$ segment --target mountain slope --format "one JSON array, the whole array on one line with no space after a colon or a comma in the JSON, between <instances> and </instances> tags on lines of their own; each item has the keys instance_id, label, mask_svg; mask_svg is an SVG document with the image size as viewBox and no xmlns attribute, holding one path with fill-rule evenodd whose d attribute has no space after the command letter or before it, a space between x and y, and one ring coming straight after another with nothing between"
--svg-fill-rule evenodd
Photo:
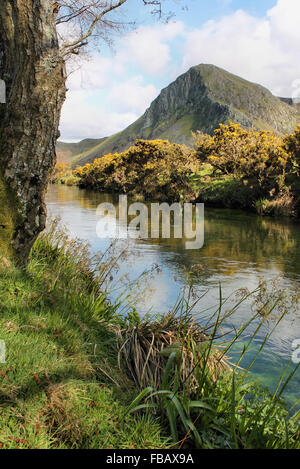
<instances>
[{"instance_id":1,"label":"mountain slope","mask_svg":"<svg viewBox=\"0 0 300 469\"><path fill-rule=\"evenodd\" d=\"M245 128L253 127L263 130L269 130L278 134L282 134L293 131L297 123L297 109L288 103L274 96L266 88L243 79L215 66L202 64L194 67L179 77L160 93L143 115L135 122L124 130L104 140L93 147L75 157L74 164L85 164L109 152L118 152L127 149L137 138L150 139L167 139L172 142L184 144L192 144L192 131L200 130L211 135L219 123L227 123L231 121L239 123Z\"/></svg>"},{"instance_id":2,"label":"mountain slope","mask_svg":"<svg viewBox=\"0 0 300 469\"><path fill-rule=\"evenodd\" d=\"M95 148L106 140L106 138L102 138L98 139L85 139L77 143L72 143L58 142L56 148L57 158L58 162L70 163L73 157L77 155L84 155L88 151Z\"/></svg>"}]
</instances>

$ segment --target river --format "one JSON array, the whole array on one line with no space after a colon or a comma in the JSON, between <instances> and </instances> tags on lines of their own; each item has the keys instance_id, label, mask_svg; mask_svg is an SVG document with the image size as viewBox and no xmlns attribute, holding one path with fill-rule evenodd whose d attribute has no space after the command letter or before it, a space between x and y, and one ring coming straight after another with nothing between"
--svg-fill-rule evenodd
<instances>
[{"instance_id":1,"label":"river","mask_svg":"<svg viewBox=\"0 0 300 469\"><path fill-rule=\"evenodd\" d=\"M194 271L192 278L198 295L204 295L197 307L200 311L211 311L219 305L220 285L223 298L229 298L223 308L229 309L238 301L235 292L245 289L254 290L261 282L265 281L270 295L278 296L277 290L286 295L285 301L288 312L270 337L263 352L254 364L252 371L254 376L272 390L285 366L292 356L293 341L300 339L300 306L289 300L299 293L300 275L300 223L292 220L281 220L257 216L240 211L210 208L205 207L205 240L202 249L190 250L185 249L185 240L177 239L130 239L127 246L129 255L122 261L115 283L118 287L110 293L113 300L120 292L120 278L127 274L130 279L138 278L143 272L156 264L159 268L144 283L144 288L141 295L133 294L135 305L140 314L166 313L172 308L186 282L187 272ZM111 239L98 238L96 231L97 221L97 208L102 202L118 204L118 197L61 185L50 185L47 195L48 212L53 217L59 216L72 235L88 241L93 253L106 250L111 243ZM281 312L279 307L264 323L242 363L244 367L249 364L263 341L265 336L272 328ZM253 298L243 302L227 322L225 326L241 327L253 314L255 305ZM299 396L300 373L299 369L284 393L287 399L292 404ZM256 320L246 331L250 335L258 324ZM241 343L235 349L241 349Z\"/></svg>"}]
</instances>

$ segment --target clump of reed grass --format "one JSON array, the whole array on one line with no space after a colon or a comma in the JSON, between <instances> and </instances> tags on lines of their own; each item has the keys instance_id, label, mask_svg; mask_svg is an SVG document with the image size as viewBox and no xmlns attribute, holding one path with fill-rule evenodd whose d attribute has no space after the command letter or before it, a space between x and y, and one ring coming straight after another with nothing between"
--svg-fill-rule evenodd
<instances>
[{"instance_id":1,"label":"clump of reed grass","mask_svg":"<svg viewBox=\"0 0 300 469\"><path fill-rule=\"evenodd\" d=\"M278 302L267 299L263 305L259 305L256 313L237 330L231 330L229 339L225 341L226 333L222 332L222 324L246 300L257 294L258 289L253 292L247 292L230 310L223 314L224 301L220 288L220 304L216 312L207 318L203 317L199 321L192 317L190 308L186 305L186 311L182 315L183 306L190 302L183 297L179 308L162 318L150 321L146 319L134 325L130 325L119 332L119 365L129 373L141 390L128 408L129 413L138 411L153 412L161 418L165 425L169 425L174 447L181 448L207 448L264 449L300 448L299 433L299 423L300 411L294 413L297 403L289 410L282 398L283 393L299 367L293 367L291 361L287 365L273 394L251 379L250 371L274 331L285 315L285 311L277 319L275 325L265 337L247 369L240 368L241 362L247 353L251 353L251 347L266 319L261 314L261 310L268 310L267 318L275 309ZM244 342L242 349L234 364L230 363L227 354L241 338ZM250 337L245 341L245 335L249 325L255 325Z\"/></svg>"},{"instance_id":2,"label":"clump of reed grass","mask_svg":"<svg viewBox=\"0 0 300 469\"><path fill-rule=\"evenodd\" d=\"M125 328L118 328L116 332L118 337L119 351L119 367L126 370L137 386L141 388L151 386L158 390L162 383L168 359L171 353L175 353L180 372L181 385L190 391L197 389L198 384L195 371L199 366L203 366L205 359L205 350L210 337L191 315L177 317L173 311L168 314L156 319L145 318L137 324L131 324ZM207 361L207 366L210 370L211 379L215 382L222 371L230 368L221 350L220 352L215 346Z\"/></svg>"}]
</instances>

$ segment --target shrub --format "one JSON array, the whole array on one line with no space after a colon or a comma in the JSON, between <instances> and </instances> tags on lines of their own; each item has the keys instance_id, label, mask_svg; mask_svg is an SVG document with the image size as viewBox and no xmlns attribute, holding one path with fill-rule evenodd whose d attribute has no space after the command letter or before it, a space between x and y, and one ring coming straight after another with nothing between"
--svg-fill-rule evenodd
<instances>
[{"instance_id":1,"label":"shrub","mask_svg":"<svg viewBox=\"0 0 300 469\"><path fill-rule=\"evenodd\" d=\"M292 158L290 153L284 148L282 139L267 132L261 131L257 131L253 129L245 130L238 124L231 123L228 125L220 124L219 128L216 129L213 136L204 135L200 132L194 134L197 156L200 161L209 163L217 170L224 174L231 175L237 178L254 178L261 187L270 188L270 183L280 189L284 185L286 172L292 168Z\"/></svg>"},{"instance_id":2,"label":"shrub","mask_svg":"<svg viewBox=\"0 0 300 469\"><path fill-rule=\"evenodd\" d=\"M59 180L63 177L65 177L68 173L69 175L71 170L70 166L62 162L56 164L53 175L53 181L55 182Z\"/></svg>"},{"instance_id":3,"label":"shrub","mask_svg":"<svg viewBox=\"0 0 300 469\"><path fill-rule=\"evenodd\" d=\"M295 214L295 203L294 199L291 194L287 190L277 195L274 199L270 200L265 199L257 200L255 203L256 212L260 215L288 216Z\"/></svg>"},{"instance_id":4,"label":"shrub","mask_svg":"<svg viewBox=\"0 0 300 469\"><path fill-rule=\"evenodd\" d=\"M114 191L132 194L142 194L146 197L151 198L155 197L161 199L179 199L192 194L189 184L188 178L192 173L196 165L196 161L192 150L184 146L170 143L169 141L159 140L148 141L144 140L137 140L134 145L126 151L122 153L109 154L97 159L93 162L75 170L74 174L80 178L80 186L94 188L104 191Z\"/></svg>"},{"instance_id":5,"label":"shrub","mask_svg":"<svg viewBox=\"0 0 300 469\"><path fill-rule=\"evenodd\" d=\"M298 171L299 171L300 163L300 125L298 125L294 133L287 135L284 139L284 147L287 152L292 155L292 157L294 160L297 166Z\"/></svg>"},{"instance_id":6,"label":"shrub","mask_svg":"<svg viewBox=\"0 0 300 469\"><path fill-rule=\"evenodd\" d=\"M62 162L61 163L57 163L52 178L52 183L59 183L64 184L70 186L77 185L79 181L79 178L74 175L71 168L70 164L66 164Z\"/></svg>"}]
</instances>

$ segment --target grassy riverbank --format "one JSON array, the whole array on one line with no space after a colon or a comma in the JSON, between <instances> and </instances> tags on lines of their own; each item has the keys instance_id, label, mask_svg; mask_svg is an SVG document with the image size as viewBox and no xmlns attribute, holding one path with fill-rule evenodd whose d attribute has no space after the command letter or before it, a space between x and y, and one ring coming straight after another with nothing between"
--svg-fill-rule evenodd
<instances>
[{"instance_id":1,"label":"grassy riverbank","mask_svg":"<svg viewBox=\"0 0 300 469\"><path fill-rule=\"evenodd\" d=\"M107 304L104 297L99 292L83 248L77 243L65 243L63 249L54 244L65 240L50 237L39 238L33 250L30 263L26 272L12 266L5 259L1 259L0 280L1 313L0 318L0 338L5 341L7 349L7 363L0 366L0 447L5 448L160 448L167 446L156 419L142 416L124 414L135 393L134 386L130 386L118 369L116 351L116 337L109 329L108 325L114 322L114 308ZM125 384L128 391L124 393Z\"/></svg>"},{"instance_id":2,"label":"grassy riverbank","mask_svg":"<svg viewBox=\"0 0 300 469\"><path fill-rule=\"evenodd\" d=\"M135 314L125 319L119 316L116 306L108 303L103 292L103 282L109 273L110 266L102 262L92 266L87 250L81 243L69 240L60 230L54 229L37 240L31 255L30 263L26 271L14 267L6 258L1 258L0 269L0 339L6 342L7 362L0 365L0 448L150 448L187 447L210 448L300 448L298 415L290 416L281 397L284 380L274 395L249 382L242 371L235 370L227 363L225 350L216 347L217 327L222 318L221 310L217 312L216 322L205 330L193 319L188 309L182 314L184 303L180 303L172 314L162 318L139 320Z\"/></svg>"}]
</instances>

